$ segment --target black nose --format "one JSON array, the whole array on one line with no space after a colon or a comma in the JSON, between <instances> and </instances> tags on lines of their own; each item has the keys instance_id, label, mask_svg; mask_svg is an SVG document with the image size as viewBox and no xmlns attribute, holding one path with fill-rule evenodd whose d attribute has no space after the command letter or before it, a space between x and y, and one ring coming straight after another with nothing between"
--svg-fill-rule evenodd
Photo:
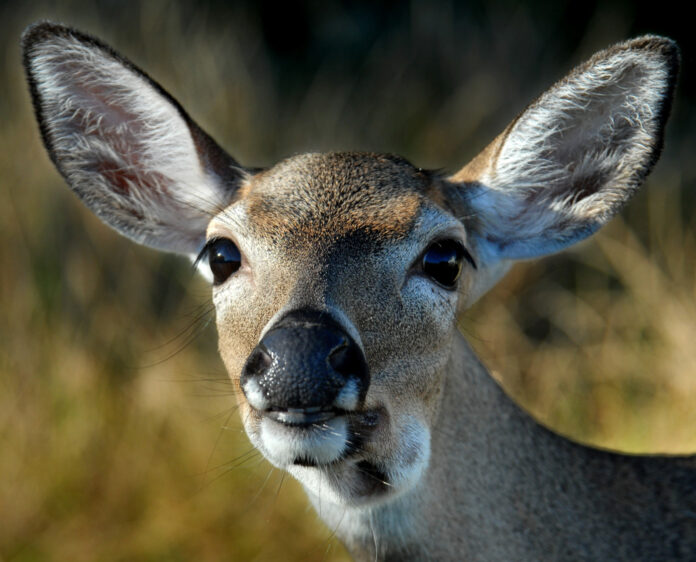
<instances>
[{"instance_id":1,"label":"black nose","mask_svg":"<svg viewBox=\"0 0 696 562\"><path fill-rule=\"evenodd\" d=\"M240 383L252 407L264 410L325 411L335 409L355 409L364 399L369 383L368 369L364 355L354 340L329 313L312 310L298 310L289 313L268 331L250 355L242 372Z\"/></svg>"}]
</instances>

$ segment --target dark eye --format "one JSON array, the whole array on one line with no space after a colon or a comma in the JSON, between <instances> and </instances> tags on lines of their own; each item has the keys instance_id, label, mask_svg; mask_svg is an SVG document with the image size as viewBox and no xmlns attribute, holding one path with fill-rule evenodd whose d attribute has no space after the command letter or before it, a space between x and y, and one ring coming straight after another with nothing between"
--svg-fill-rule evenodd
<instances>
[{"instance_id":1,"label":"dark eye","mask_svg":"<svg viewBox=\"0 0 696 562\"><path fill-rule=\"evenodd\" d=\"M430 246L423 256L422 266L423 272L445 288L454 288L462 269L462 261L465 259L476 267L470 255L466 250L459 242L452 240L443 240L434 243Z\"/></svg>"},{"instance_id":2,"label":"dark eye","mask_svg":"<svg viewBox=\"0 0 696 562\"><path fill-rule=\"evenodd\" d=\"M241 267L241 255L237 247L231 240L224 238L215 239L208 243L206 247L208 256L209 265L214 278L214 284L218 285L222 283Z\"/></svg>"}]
</instances>

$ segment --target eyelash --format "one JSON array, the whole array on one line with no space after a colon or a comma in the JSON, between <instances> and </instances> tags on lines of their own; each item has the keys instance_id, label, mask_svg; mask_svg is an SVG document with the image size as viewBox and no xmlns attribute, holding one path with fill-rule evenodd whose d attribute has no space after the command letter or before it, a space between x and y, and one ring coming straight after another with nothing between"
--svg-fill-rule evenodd
<instances>
[{"instance_id":1,"label":"eyelash","mask_svg":"<svg viewBox=\"0 0 696 562\"><path fill-rule=\"evenodd\" d=\"M208 255L211 246L215 243L220 240L220 237L215 237L207 240L203 247L196 257L193 263L193 270L197 269L200 264L200 262L204 260Z\"/></svg>"}]
</instances>

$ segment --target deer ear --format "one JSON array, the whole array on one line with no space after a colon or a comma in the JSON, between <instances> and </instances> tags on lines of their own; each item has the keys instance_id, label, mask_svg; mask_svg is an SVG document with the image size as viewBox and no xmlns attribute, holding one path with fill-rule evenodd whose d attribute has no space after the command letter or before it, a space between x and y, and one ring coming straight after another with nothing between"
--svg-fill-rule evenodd
<instances>
[{"instance_id":1,"label":"deer ear","mask_svg":"<svg viewBox=\"0 0 696 562\"><path fill-rule=\"evenodd\" d=\"M53 162L80 199L106 223L134 241L159 249L189 254L197 252L204 242L206 228L210 218L230 203L246 173L208 135L193 122L177 102L143 72L96 39L69 28L49 23L40 23L27 29L23 37L24 64L43 140Z\"/></svg>"},{"instance_id":2,"label":"deer ear","mask_svg":"<svg viewBox=\"0 0 696 562\"><path fill-rule=\"evenodd\" d=\"M598 53L544 93L524 111L472 162L448 180L449 202L464 219L474 240L480 263L492 266L501 260L531 258L555 252L587 237L607 222L635 192L656 161L662 148L664 125L669 113L679 62L678 48L670 39L653 36L644 36L612 47Z\"/></svg>"}]
</instances>

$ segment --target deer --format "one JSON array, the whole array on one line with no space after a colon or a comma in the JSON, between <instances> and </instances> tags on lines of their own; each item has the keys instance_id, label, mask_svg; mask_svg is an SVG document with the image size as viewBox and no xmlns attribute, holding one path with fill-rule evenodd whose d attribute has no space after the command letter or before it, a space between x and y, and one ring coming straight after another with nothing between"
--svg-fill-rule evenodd
<instances>
[{"instance_id":1,"label":"deer","mask_svg":"<svg viewBox=\"0 0 696 562\"><path fill-rule=\"evenodd\" d=\"M671 39L647 35L613 45L595 54L534 100L479 155L453 175L427 170L391 154L344 152L298 154L267 168L244 168L213 140L155 80L97 38L53 22L30 25L22 37L23 61L41 137L56 168L83 203L107 225L139 244L189 257L211 282L220 356L236 388L243 425L252 444L274 465L298 479L319 514L357 560L696 560L696 456L632 455L581 445L542 426L509 397L481 363L458 328L458 318L517 262L555 253L590 236L611 219L634 194L659 157L679 67L679 49Z\"/></svg>"}]
</instances>

